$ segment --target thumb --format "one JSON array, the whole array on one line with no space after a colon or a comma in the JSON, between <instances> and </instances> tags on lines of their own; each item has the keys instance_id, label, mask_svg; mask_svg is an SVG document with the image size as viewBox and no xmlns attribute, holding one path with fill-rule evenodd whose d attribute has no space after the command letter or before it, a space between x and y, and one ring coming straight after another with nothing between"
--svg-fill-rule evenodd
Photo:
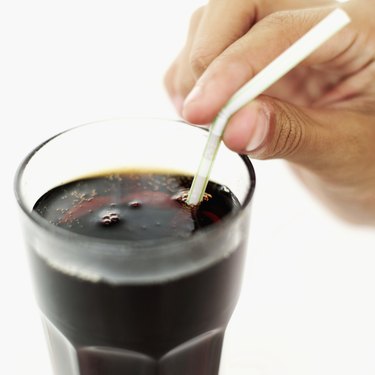
<instances>
[{"instance_id":1,"label":"thumb","mask_svg":"<svg viewBox=\"0 0 375 375\"><path fill-rule=\"evenodd\" d=\"M349 116L339 111L303 108L266 96L262 96L247 105L232 116L225 130L223 138L225 144L231 149L239 153L247 154L254 158L263 159L281 158L310 167L316 167L320 169L326 167L328 159L332 160L332 152L333 146L340 142L347 145L351 136L343 126L343 120ZM340 124L340 129L335 130L336 124Z\"/></svg>"}]
</instances>

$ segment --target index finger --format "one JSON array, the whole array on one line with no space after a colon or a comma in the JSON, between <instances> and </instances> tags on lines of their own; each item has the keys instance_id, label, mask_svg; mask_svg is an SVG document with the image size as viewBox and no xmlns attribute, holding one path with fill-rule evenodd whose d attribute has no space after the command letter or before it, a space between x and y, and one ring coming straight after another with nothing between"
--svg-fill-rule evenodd
<instances>
[{"instance_id":1,"label":"index finger","mask_svg":"<svg viewBox=\"0 0 375 375\"><path fill-rule=\"evenodd\" d=\"M214 60L199 80L185 102L183 114L188 121L195 123L208 123L212 121L219 111L234 93L248 81L328 14L334 8L309 9L286 11L274 13L260 21L245 35L230 46L219 56ZM305 60L304 64L320 64L326 61L330 61L350 47L356 34L352 33L347 34L341 32Z\"/></svg>"},{"instance_id":2,"label":"index finger","mask_svg":"<svg viewBox=\"0 0 375 375\"><path fill-rule=\"evenodd\" d=\"M198 28L194 37L194 41L191 46L190 57L190 65L196 79L198 79L214 59L224 51L229 46L238 39L242 37L251 27L255 23L258 11L256 0L247 1L239 0L232 0L228 1L218 0L210 0L206 7Z\"/></svg>"}]
</instances>

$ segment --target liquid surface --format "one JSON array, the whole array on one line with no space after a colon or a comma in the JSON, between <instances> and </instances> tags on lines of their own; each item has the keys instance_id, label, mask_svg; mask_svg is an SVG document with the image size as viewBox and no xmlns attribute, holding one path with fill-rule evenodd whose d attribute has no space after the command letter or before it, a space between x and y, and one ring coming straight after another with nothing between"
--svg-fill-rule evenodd
<instances>
[{"instance_id":1,"label":"liquid surface","mask_svg":"<svg viewBox=\"0 0 375 375\"><path fill-rule=\"evenodd\" d=\"M166 238L186 238L199 229L210 225L220 220L225 216L239 209L239 203L232 193L225 187L212 182L208 184L205 199L198 207L189 207L183 202L192 181L192 176L150 173L137 174L133 173L117 173L81 179L55 188L43 195L34 206L34 210L53 224L67 229L71 231L95 237L131 240Z\"/></svg>"}]
</instances>

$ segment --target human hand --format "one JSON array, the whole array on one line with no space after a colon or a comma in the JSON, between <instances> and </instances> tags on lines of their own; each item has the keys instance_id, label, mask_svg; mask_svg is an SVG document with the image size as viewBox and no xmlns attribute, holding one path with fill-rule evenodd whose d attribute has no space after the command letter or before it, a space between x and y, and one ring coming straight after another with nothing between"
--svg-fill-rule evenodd
<instances>
[{"instance_id":1,"label":"human hand","mask_svg":"<svg viewBox=\"0 0 375 375\"><path fill-rule=\"evenodd\" d=\"M304 183L330 206L338 214L350 221L375 225L375 8L372 0L359 0L342 6L352 17L351 25L339 33L260 97L237 112L229 121L223 139L227 146L235 151L260 159L283 158L289 161ZM166 87L178 110L187 121L199 124L210 123L222 107L239 88L332 10L332 1L311 1L312 8L302 10L299 0L259 1L230 0L226 1L211 0L206 7L200 8L193 16L186 45L166 75Z\"/></svg>"}]
</instances>

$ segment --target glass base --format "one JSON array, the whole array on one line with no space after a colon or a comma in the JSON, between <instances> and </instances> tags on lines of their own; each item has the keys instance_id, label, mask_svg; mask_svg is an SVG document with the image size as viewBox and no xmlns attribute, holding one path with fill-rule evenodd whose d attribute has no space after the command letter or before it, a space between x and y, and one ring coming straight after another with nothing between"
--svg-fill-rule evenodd
<instances>
[{"instance_id":1,"label":"glass base","mask_svg":"<svg viewBox=\"0 0 375 375\"><path fill-rule=\"evenodd\" d=\"M144 354L119 348L103 347L75 347L48 319L42 318L49 346L54 375L122 375L126 374L139 375L217 375L219 371L220 359L225 328L221 328L207 332L184 343L157 359Z\"/></svg>"}]
</instances>

